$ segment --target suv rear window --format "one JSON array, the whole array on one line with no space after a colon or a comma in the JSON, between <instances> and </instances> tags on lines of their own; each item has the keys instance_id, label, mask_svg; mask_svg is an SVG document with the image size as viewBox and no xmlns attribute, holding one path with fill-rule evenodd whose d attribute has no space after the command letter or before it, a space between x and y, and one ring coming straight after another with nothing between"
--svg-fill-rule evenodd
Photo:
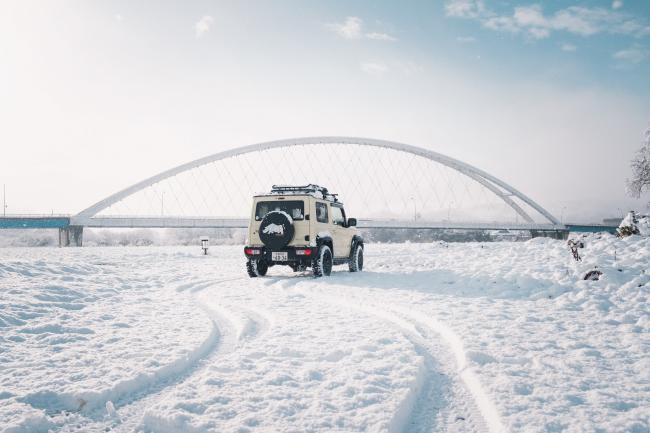
<instances>
[{"instance_id":1,"label":"suv rear window","mask_svg":"<svg viewBox=\"0 0 650 433\"><path fill-rule=\"evenodd\" d=\"M291 216L293 220L304 220L304 205L303 201L261 201L257 203L255 216L255 220L258 221L262 220L266 214L272 211L282 211Z\"/></svg>"}]
</instances>

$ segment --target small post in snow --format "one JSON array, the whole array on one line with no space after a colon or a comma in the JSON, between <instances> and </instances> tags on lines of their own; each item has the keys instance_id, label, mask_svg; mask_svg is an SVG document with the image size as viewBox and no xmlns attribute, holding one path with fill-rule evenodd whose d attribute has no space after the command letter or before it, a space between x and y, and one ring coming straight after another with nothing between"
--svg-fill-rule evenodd
<instances>
[{"instance_id":1,"label":"small post in snow","mask_svg":"<svg viewBox=\"0 0 650 433\"><path fill-rule=\"evenodd\" d=\"M201 237L200 242L201 240L201 247L205 256L206 255L208 254L208 248L209 238L207 237Z\"/></svg>"}]
</instances>

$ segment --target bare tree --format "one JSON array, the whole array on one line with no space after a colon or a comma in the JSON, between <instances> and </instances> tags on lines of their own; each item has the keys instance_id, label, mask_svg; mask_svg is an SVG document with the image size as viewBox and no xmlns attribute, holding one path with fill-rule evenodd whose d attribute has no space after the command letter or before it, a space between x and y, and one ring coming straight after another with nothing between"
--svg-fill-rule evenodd
<instances>
[{"instance_id":1,"label":"bare tree","mask_svg":"<svg viewBox=\"0 0 650 433\"><path fill-rule=\"evenodd\" d=\"M650 128L647 129L644 135L644 144L638 151L631 163L632 173L632 178L627 181L628 190L631 196L638 198L645 192L650 191Z\"/></svg>"}]
</instances>

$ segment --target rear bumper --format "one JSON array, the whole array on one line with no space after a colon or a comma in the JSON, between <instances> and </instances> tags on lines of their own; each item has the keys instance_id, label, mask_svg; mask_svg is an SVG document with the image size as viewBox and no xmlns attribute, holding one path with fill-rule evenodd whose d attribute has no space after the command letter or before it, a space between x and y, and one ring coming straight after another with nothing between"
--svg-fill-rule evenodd
<instances>
[{"instance_id":1,"label":"rear bumper","mask_svg":"<svg viewBox=\"0 0 650 433\"><path fill-rule=\"evenodd\" d=\"M305 264L310 263L312 259L317 253L317 248L306 246L302 247L298 246L290 246L276 251L272 251L266 247L254 246L244 246L244 253L247 258L254 259L263 259L270 264L283 264L296 263ZM285 260L273 260L274 253L279 253L287 253L287 259Z\"/></svg>"}]
</instances>

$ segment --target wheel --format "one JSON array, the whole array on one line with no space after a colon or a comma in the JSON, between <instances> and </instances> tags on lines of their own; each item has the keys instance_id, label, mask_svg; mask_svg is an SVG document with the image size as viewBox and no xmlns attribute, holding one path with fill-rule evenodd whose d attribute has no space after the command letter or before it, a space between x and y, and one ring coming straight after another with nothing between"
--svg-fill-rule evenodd
<instances>
[{"instance_id":1,"label":"wheel","mask_svg":"<svg viewBox=\"0 0 650 433\"><path fill-rule=\"evenodd\" d=\"M321 245L312 263L313 275L316 277L329 276L331 273L333 262L331 249L326 245Z\"/></svg>"},{"instance_id":2,"label":"wheel","mask_svg":"<svg viewBox=\"0 0 650 433\"><path fill-rule=\"evenodd\" d=\"M248 259L246 266L247 272L249 277L253 278L267 275L266 274L268 269L268 265L265 260L252 259Z\"/></svg>"},{"instance_id":3,"label":"wheel","mask_svg":"<svg viewBox=\"0 0 650 433\"><path fill-rule=\"evenodd\" d=\"M363 246L360 244L355 244L355 245L351 253L349 264L349 268L350 272L357 272L362 271L363 267Z\"/></svg>"}]
</instances>

